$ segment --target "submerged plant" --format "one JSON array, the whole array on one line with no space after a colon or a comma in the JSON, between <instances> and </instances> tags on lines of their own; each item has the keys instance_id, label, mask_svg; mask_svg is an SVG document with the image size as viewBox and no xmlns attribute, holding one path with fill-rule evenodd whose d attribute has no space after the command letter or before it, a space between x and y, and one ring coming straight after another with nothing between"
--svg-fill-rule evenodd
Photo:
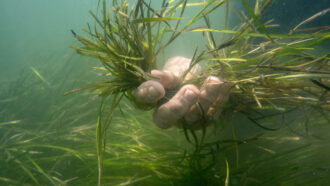
<instances>
[{"instance_id":1,"label":"submerged plant","mask_svg":"<svg viewBox=\"0 0 330 186\"><path fill-rule=\"evenodd\" d=\"M330 108L329 90L330 76L329 65L330 53L320 55L313 51L318 45L329 40L330 36L330 32L302 33L295 34L294 31L300 26L316 16L322 14L318 13L304 21L303 21L288 34L271 34L266 29L277 25L271 25L272 20L267 20L266 23L261 23L261 16L272 1L265 1L261 3L256 2L254 11L245 0L241 0L251 18L242 13L243 24L237 26L237 30L222 30L212 29L209 25L209 20L205 18L208 28L192 30L198 32L208 32L209 47L208 56L202 59L214 61L208 67L202 78L211 74L222 76L233 85L231 90L230 103L226 106L233 109L233 111L242 113L250 120L261 128L268 130L276 130L281 128L281 124L270 127L265 126L259 122L268 123L264 121L274 116L284 116L292 111L303 107L307 110L315 110L321 113L325 119L330 120L327 116ZM217 44L214 39L217 33L224 33L231 36L223 43Z\"/></svg>"},{"instance_id":2,"label":"submerged plant","mask_svg":"<svg viewBox=\"0 0 330 186\"><path fill-rule=\"evenodd\" d=\"M187 0L169 1L164 0L160 9L156 10L151 7L150 4L143 0L138 0L134 4L128 0L114 1L108 10L105 0L103 0L103 4L101 12L102 16L101 21L94 13L90 12L97 24L93 29L88 24L88 29L84 30L94 39L91 39L78 35L73 31L74 36L84 45L80 47L71 46L80 54L100 59L107 76L105 81L92 84L86 87L69 92L70 93L89 88L96 90L103 98L111 97L111 105L107 114L103 117L105 108L104 104L106 99L103 99L100 110L97 127L97 142L99 162L99 184L101 184L103 150L105 146L106 132L112 118L112 113L124 96L141 108L151 108L156 105L146 105L142 103L137 103L132 95L132 91L136 88L143 82L150 79L156 79L150 73L152 69L157 68L156 58L158 54L162 51L184 32L189 29L196 22L212 12L225 2L223 1L210 0L201 4L205 5L186 23L181 22L182 17L187 5ZM180 15L177 17L176 13L180 8Z\"/></svg>"},{"instance_id":3,"label":"submerged plant","mask_svg":"<svg viewBox=\"0 0 330 186\"><path fill-rule=\"evenodd\" d=\"M211 0L190 4L185 0L169 1L163 0L160 9L151 8L151 1L139 0L132 2L128 0L114 0L108 9L105 0L102 2L101 18L90 12L97 24L92 28L89 24L86 30L90 38L79 35L72 31L75 37L82 43L81 47L71 46L80 54L99 59L104 67L98 68L105 72L105 80L68 92L70 93L85 89L91 89L97 92L102 99L98 117L96 131L99 174L99 185L101 185L103 158L106 141L106 134L113 117L114 110L119 106L122 99L126 98L140 108L149 109L157 106L137 102L132 95L132 91L146 80L157 79L150 74L152 69L157 69L157 56L178 37L186 32L202 32L206 35L208 43L208 49L194 55L192 61L192 67L202 61L208 61L204 71L194 79L187 83L201 84L206 77L213 75L221 77L232 85L229 102L222 109L230 115L238 113L245 115L248 120L265 130L274 131L282 127L286 120L285 116L298 109L318 111L323 118L329 121L328 115L330 102L329 97L329 54L317 57L308 52L321 43L330 39L330 32L302 33L296 33L298 28L308 20L301 23L288 34L275 34L269 33L268 29L277 25L272 25L272 20L262 21L261 17L273 0L256 1L254 10L245 0L241 0L248 14L238 14L243 23L234 29L214 30L208 15L224 5L228 14L229 9L228 4L230 0ZM194 151L183 158L192 167L197 171L209 171L213 166L202 167L201 162L205 157L214 158L216 154L238 145L259 139L259 135L242 140L234 140L230 141L216 140L211 142L205 140L206 131L204 127L201 134L184 126L184 131L187 141L194 145ZM202 8L189 20L182 20L185 8L198 4ZM196 22L204 19L206 25L196 28L191 28ZM229 169L227 160L225 181L228 185ZM218 39L219 32L223 38L219 44ZM269 120L276 126L266 126ZM281 122L273 117L283 117ZM306 115L307 122L311 119ZM231 145L226 145L229 141Z\"/></svg>"},{"instance_id":4,"label":"submerged plant","mask_svg":"<svg viewBox=\"0 0 330 186\"><path fill-rule=\"evenodd\" d=\"M190 20L185 23L180 22L187 4L187 0L182 0L175 2L171 1L171 3L163 1L162 6L159 10L155 10L148 3L143 0L136 1L133 5L129 0L113 1L111 7L107 10L106 1L103 0L102 19L101 21L94 13L90 11L91 15L95 18L97 24L93 30L88 24L88 29L84 30L93 38L91 39L78 35L73 31L74 36L83 44L83 47L70 46L80 54L100 59L103 66L103 70L107 71L109 78L105 81L89 85L84 88L89 88L98 89L100 97L122 93L132 101L135 101L131 94L133 90L143 82L150 79L156 79L150 75L150 71L157 68L156 62L158 54L168 46L181 34L187 30L193 24L204 16L210 13L224 2L220 1L211 0ZM175 17L179 8L181 9L179 17ZM78 89L73 91L77 91L82 89Z\"/></svg>"}]
</instances>

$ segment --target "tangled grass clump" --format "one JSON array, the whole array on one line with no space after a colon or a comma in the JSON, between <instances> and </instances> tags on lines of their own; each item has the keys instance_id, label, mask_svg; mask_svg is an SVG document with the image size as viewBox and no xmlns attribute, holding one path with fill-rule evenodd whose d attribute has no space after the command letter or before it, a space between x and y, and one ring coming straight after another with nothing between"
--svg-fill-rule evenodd
<instances>
[{"instance_id":1,"label":"tangled grass clump","mask_svg":"<svg viewBox=\"0 0 330 186\"><path fill-rule=\"evenodd\" d=\"M193 80L188 82L200 86L204 79L211 75L220 77L232 85L229 102L221 107L224 111L231 114L240 113L257 126L265 130L275 131L281 128L284 124L285 119L292 111L303 108L307 111L318 112L320 116L329 121L327 115L330 109L329 90L329 54L316 56L310 52L313 48L330 39L330 32L313 28L306 29L310 31L317 30L313 33L303 33L297 31L299 27L321 15L326 14L328 9L303 21L288 34L272 34L269 29L278 25L272 24L273 20L262 21L262 16L273 0L266 0L256 1L253 9L246 0L241 1L246 11L240 14L236 13L243 22L234 29L215 29L209 19L209 15L220 7L225 7L228 16L229 9L228 4L231 0L211 0L195 3L190 3L186 0L169 1L163 0L160 9L153 9L150 4L144 0L132 2L128 0L114 0L109 8L104 0L100 18L90 11L96 22L94 29L89 25L85 30L91 38L81 36L72 31L74 35L81 43L81 47L71 46L80 54L100 59L105 76L104 81L94 83L82 88L68 92L70 93L89 88L97 92L103 99L100 109L97 126L97 140L99 175L99 184L101 184L103 155L106 142L106 134L112 119L112 114L124 97L141 108L153 108L157 105L148 105L137 103L132 95L132 91L146 80L155 79L150 73L152 69L157 69L157 55L176 39L187 32L200 32L206 36L208 47L199 53L195 50L191 65L187 72L195 65L202 61L208 62L201 74ZM184 126L184 131L187 141L193 144L195 149L191 159L197 167L201 167L198 162L205 156L199 156L215 146L222 150L218 145L224 141L217 141L205 145L204 140L207 128L203 128L201 136L193 130ZM185 9L191 6L201 6L197 13L187 20L182 21ZM253 136L250 140L236 141L236 145L259 138ZM193 25L204 19L205 25ZM282 117L282 121L274 120L274 117ZM206 155L215 155L208 151ZM307 121L313 119L306 116ZM266 125L271 121L271 126ZM221 43L217 42L221 38Z\"/></svg>"}]
</instances>

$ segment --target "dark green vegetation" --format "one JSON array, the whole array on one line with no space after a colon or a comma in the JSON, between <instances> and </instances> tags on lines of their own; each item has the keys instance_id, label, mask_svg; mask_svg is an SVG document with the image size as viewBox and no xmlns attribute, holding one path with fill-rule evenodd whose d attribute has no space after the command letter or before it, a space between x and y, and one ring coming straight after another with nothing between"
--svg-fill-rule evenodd
<instances>
[{"instance_id":1,"label":"dark green vegetation","mask_svg":"<svg viewBox=\"0 0 330 186\"><path fill-rule=\"evenodd\" d=\"M224 6L226 11L230 12L228 1L208 1L195 4L182 0L164 2L160 9L150 7L149 2L140 0L129 6L125 6L127 1L112 1L113 4L100 6L100 17L92 14L96 21L96 26L90 26L87 30L89 37L75 36L84 46L75 48L79 53L100 59L102 64L94 69L101 69L102 76L94 77L95 73L80 75L89 70L79 68L82 59L91 60L70 54L53 61L61 61L51 69L46 66L36 66L25 69L17 80L1 84L0 104L0 183L7 185L95 185L186 185L326 185L329 181L330 165L329 130L329 54L319 54L311 50L330 38L329 32L295 33L299 28L293 29L291 34L271 34L271 27L276 26L271 21L261 22L260 17L272 1L258 1L252 5L242 0L246 13L239 14L243 23L230 30L228 26L221 30L211 27L215 22L207 17ZM152 121L150 112L137 111L134 106L149 108L153 105L132 104L131 91L142 82L153 77L148 74L156 65L157 55L174 40L187 32L203 32L208 49L198 49L194 58L194 64L204 61L209 61L203 73L193 83L199 85L209 74L224 76L232 85L230 101L224 107L222 116L210 127L200 131L172 129L164 131L155 127ZM75 87L88 85L93 90L63 97L63 93ZM183 10L198 6L201 10L186 20Z\"/></svg>"}]
</instances>

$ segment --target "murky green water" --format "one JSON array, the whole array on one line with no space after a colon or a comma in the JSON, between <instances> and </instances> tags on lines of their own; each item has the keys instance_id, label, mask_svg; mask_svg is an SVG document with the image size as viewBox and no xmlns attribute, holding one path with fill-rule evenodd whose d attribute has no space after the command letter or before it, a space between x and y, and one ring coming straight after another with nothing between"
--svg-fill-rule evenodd
<instances>
[{"instance_id":1,"label":"murky green water","mask_svg":"<svg viewBox=\"0 0 330 186\"><path fill-rule=\"evenodd\" d=\"M100 66L98 60L80 56L69 45L79 45L70 30L81 33L87 22L95 24L88 12L89 9L96 11L97 1L83 0L32 1L14 0L1 0L0 5L0 81L0 185L97 185L98 173L95 134L95 129L100 101L96 94L89 91L84 91L63 97L63 93L96 81L102 78L98 71L92 70L92 67ZM103 184L108 185L223 185L227 179L230 185L325 185L330 181L329 118L329 109L323 112L328 121L320 120L306 121L303 117L307 115L300 110L292 113L290 121L278 131L264 131L241 115L231 118L224 117L219 121L220 125L207 132L207 140L216 139L212 134L217 132L218 140L225 140L221 145L210 148L204 156L184 158L195 148L186 140L184 133L178 129L161 130L152 123L152 112L139 111L130 103L122 101L121 110L117 109L108 133L104 163ZM205 38L198 38L194 35L187 34L166 49L160 57L160 63L170 57L177 55L192 56L197 45L200 49L205 47ZM286 21L280 14L279 8L284 9L292 15L301 6L305 10L307 5L287 5L289 0L283 0L273 7L273 14L283 21L284 30L300 21ZM218 29L224 25L225 8L210 17ZM328 2L320 0L312 3L324 5L312 6L314 10L309 11L304 19L330 6ZM312 24L329 25L329 21L324 21L329 13ZM321 54L329 53L329 45L320 46ZM186 14L187 18L199 9L193 8ZM230 4L235 8L243 6ZM196 158L202 166L196 165ZM273 16L271 11L267 16ZM230 172L228 179L226 171Z\"/></svg>"}]
</instances>

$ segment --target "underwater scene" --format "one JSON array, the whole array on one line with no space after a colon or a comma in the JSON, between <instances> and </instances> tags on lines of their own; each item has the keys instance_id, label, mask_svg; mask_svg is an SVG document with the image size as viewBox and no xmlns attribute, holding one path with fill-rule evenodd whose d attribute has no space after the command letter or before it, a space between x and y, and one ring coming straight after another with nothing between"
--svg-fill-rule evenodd
<instances>
[{"instance_id":1,"label":"underwater scene","mask_svg":"<svg viewBox=\"0 0 330 186\"><path fill-rule=\"evenodd\" d=\"M329 185L330 177L330 1L326 0L99 0L0 0L0 7L0 117L0 185L100 185L119 186L130 185L153 186L196 186L295 185L318 186Z\"/></svg>"}]
</instances>

